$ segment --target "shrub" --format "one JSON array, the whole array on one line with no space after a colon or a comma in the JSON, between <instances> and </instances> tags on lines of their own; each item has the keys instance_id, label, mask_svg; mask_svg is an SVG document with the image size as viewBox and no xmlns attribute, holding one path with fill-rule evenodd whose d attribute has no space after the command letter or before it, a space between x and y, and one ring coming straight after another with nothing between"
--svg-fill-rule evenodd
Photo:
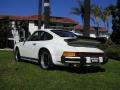
<instances>
[{"instance_id":1,"label":"shrub","mask_svg":"<svg viewBox=\"0 0 120 90\"><path fill-rule=\"evenodd\" d=\"M110 47L115 45L115 43L109 38L105 43L105 45L106 47Z\"/></svg>"},{"instance_id":2,"label":"shrub","mask_svg":"<svg viewBox=\"0 0 120 90\"><path fill-rule=\"evenodd\" d=\"M120 45L115 45L111 46L107 48L104 50L107 54L109 58L111 58L115 59L120 60Z\"/></svg>"},{"instance_id":3,"label":"shrub","mask_svg":"<svg viewBox=\"0 0 120 90\"><path fill-rule=\"evenodd\" d=\"M116 45L114 42L113 43L111 39L109 39L103 44L99 45L99 48L103 50L104 52L105 50L105 53L109 56L107 57L111 58L115 59L120 60L120 45Z\"/></svg>"}]
</instances>

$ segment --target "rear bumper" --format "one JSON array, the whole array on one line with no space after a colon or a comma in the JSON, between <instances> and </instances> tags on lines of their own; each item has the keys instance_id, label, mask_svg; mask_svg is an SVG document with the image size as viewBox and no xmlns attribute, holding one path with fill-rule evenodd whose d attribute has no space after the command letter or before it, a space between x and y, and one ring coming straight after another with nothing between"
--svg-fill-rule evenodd
<instances>
[{"instance_id":1,"label":"rear bumper","mask_svg":"<svg viewBox=\"0 0 120 90\"><path fill-rule=\"evenodd\" d=\"M103 65L107 63L109 58L107 57L109 56L104 56L103 58L103 62L101 64Z\"/></svg>"},{"instance_id":2,"label":"rear bumper","mask_svg":"<svg viewBox=\"0 0 120 90\"><path fill-rule=\"evenodd\" d=\"M108 62L108 58L106 56L104 57L99 57L99 59L95 62L94 63L90 57L82 57L84 58L78 57L66 57L62 56L61 61L63 63L74 64L78 64L82 66L87 65L102 65Z\"/></svg>"},{"instance_id":3,"label":"rear bumper","mask_svg":"<svg viewBox=\"0 0 120 90\"><path fill-rule=\"evenodd\" d=\"M61 60L62 64L63 63L76 64L84 65L86 63L86 59L85 58L77 57L62 57Z\"/></svg>"}]
</instances>

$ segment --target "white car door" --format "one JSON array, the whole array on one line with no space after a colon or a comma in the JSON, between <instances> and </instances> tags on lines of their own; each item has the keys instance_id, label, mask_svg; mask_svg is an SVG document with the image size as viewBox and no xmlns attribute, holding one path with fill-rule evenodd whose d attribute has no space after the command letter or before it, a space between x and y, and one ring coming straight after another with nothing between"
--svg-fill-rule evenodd
<instances>
[{"instance_id":1,"label":"white car door","mask_svg":"<svg viewBox=\"0 0 120 90\"><path fill-rule=\"evenodd\" d=\"M49 39L50 40L53 38L52 35L51 35L46 32L42 31L38 31L36 32L23 44L22 51L24 56L23 57L30 59L38 59L38 53L40 48L43 47L48 43L49 43Z\"/></svg>"}]
</instances>

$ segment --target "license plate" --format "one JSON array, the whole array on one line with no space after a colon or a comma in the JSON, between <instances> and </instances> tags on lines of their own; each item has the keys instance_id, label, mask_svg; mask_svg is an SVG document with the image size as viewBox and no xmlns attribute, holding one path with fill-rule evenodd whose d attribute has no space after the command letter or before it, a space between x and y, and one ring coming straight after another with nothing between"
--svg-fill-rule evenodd
<instances>
[{"instance_id":1,"label":"license plate","mask_svg":"<svg viewBox=\"0 0 120 90\"><path fill-rule=\"evenodd\" d=\"M96 63L100 62L99 61L99 58L97 57L91 57L91 62Z\"/></svg>"}]
</instances>

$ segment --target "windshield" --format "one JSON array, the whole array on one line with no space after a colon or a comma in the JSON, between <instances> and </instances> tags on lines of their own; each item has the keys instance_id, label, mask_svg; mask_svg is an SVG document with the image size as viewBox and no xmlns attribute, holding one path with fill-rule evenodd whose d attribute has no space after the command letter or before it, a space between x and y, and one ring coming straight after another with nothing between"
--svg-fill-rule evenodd
<instances>
[{"instance_id":1,"label":"windshield","mask_svg":"<svg viewBox=\"0 0 120 90\"><path fill-rule=\"evenodd\" d=\"M61 37L76 37L75 34L69 31L65 30L50 30Z\"/></svg>"}]
</instances>

